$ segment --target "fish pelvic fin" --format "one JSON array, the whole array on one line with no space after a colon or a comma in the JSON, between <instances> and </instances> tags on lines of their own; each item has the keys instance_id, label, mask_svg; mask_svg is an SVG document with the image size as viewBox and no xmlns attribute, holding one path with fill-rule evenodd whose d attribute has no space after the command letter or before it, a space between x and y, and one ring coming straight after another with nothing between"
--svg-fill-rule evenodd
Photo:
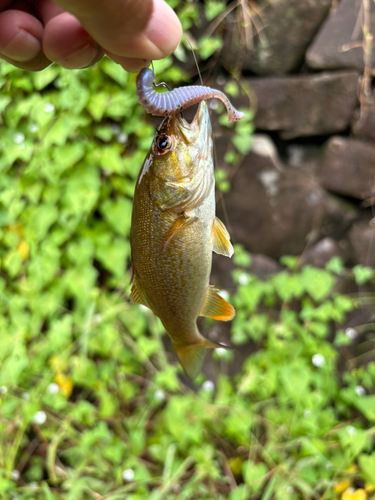
<instances>
[{"instance_id":1,"label":"fish pelvic fin","mask_svg":"<svg viewBox=\"0 0 375 500\"><path fill-rule=\"evenodd\" d=\"M196 217L188 217L183 214L177 218L173 224L168 230L164 237L163 246L163 251L166 247L172 240L174 238L185 228L191 224L197 221L199 219Z\"/></svg>"},{"instance_id":2,"label":"fish pelvic fin","mask_svg":"<svg viewBox=\"0 0 375 500\"><path fill-rule=\"evenodd\" d=\"M132 286L131 291L130 298L132 302L136 303L149 307L149 306L142 292L136 273L133 270L132 282Z\"/></svg>"},{"instance_id":3,"label":"fish pelvic fin","mask_svg":"<svg viewBox=\"0 0 375 500\"><path fill-rule=\"evenodd\" d=\"M230 241L230 236L225 226L222 221L215 216L212 227L212 240L213 250L215 253L223 255L231 258L234 252L233 247Z\"/></svg>"},{"instance_id":4,"label":"fish pelvic fin","mask_svg":"<svg viewBox=\"0 0 375 500\"><path fill-rule=\"evenodd\" d=\"M223 348L230 349L230 347L223 344L213 342L207 339L202 336L200 341L194 344L177 345L173 344L173 347L182 366L187 375L192 379L195 379L201 369L204 360L205 354L207 348L214 349L219 347Z\"/></svg>"},{"instance_id":5,"label":"fish pelvic fin","mask_svg":"<svg viewBox=\"0 0 375 500\"><path fill-rule=\"evenodd\" d=\"M199 315L211 318L216 320L223 321L228 321L232 319L235 315L235 311L234 307L217 294L215 289L209 286L207 289L206 295Z\"/></svg>"}]
</instances>

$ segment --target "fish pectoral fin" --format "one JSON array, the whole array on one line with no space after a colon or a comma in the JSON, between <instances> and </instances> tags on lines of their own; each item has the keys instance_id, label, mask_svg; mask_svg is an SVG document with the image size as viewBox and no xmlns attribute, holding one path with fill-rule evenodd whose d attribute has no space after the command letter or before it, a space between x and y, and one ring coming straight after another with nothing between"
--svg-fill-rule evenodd
<instances>
[{"instance_id":1,"label":"fish pectoral fin","mask_svg":"<svg viewBox=\"0 0 375 500\"><path fill-rule=\"evenodd\" d=\"M136 303L149 307L149 306L146 300L143 295L137 276L133 270L132 282L132 286L131 291L130 298L132 302Z\"/></svg>"},{"instance_id":2,"label":"fish pectoral fin","mask_svg":"<svg viewBox=\"0 0 375 500\"><path fill-rule=\"evenodd\" d=\"M215 253L230 257L232 256L234 251L232 245L230 241L230 236L224 224L215 216L212 227L212 236L213 250Z\"/></svg>"},{"instance_id":3,"label":"fish pectoral fin","mask_svg":"<svg viewBox=\"0 0 375 500\"><path fill-rule=\"evenodd\" d=\"M201 341L194 344L181 345L177 345L173 344L173 347L182 366L187 375L194 380L198 374L201 369L204 360L205 354L205 350L208 348L214 349L219 347L224 348L230 349L230 347L222 344L213 342L201 336Z\"/></svg>"},{"instance_id":4,"label":"fish pectoral fin","mask_svg":"<svg viewBox=\"0 0 375 500\"><path fill-rule=\"evenodd\" d=\"M193 223L199 219L196 217L188 217L182 213L175 221L166 233L163 239L163 243L162 250L164 250L169 243L185 228Z\"/></svg>"},{"instance_id":5,"label":"fish pectoral fin","mask_svg":"<svg viewBox=\"0 0 375 500\"><path fill-rule=\"evenodd\" d=\"M235 311L234 307L217 294L214 288L208 287L204 301L199 315L211 318L216 320L223 321L228 321L232 319L235 315Z\"/></svg>"}]
</instances>

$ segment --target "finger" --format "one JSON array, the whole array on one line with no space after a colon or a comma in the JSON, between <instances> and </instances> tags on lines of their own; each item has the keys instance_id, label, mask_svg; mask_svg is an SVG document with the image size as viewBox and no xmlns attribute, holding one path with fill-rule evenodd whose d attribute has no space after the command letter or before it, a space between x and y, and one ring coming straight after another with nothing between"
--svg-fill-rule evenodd
<instances>
[{"instance_id":1,"label":"finger","mask_svg":"<svg viewBox=\"0 0 375 500\"><path fill-rule=\"evenodd\" d=\"M43 27L41 22L29 13L18 10L11 9L0 13L0 57L23 69L39 70L46 66L50 63L43 54L41 41L43 34Z\"/></svg>"},{"instance_id":2,"label":"finger","mask_svg":"<svg viewBox=\"0 0 375 500\"><path fill-rule=\"evenodd\" d=\"M176 15L170 7L162 0L108 0L104 2L100 0L55 0L57 4L77 17L87 31L105 51L120 57L144 59L160 59L173 52L182 37L182 28Z\"/></svg>"},{"instance_id":3,"label":"finger","mask_svg":"<svg viewBox=\"0 0 375 500\"><path fill-rule=\"evenodd\" d=\"M76 17L66 11L52 18L45 26L43 40L43 48L46 55L49 59L58 63L63 67L69 69L76 69L86 67L102 57L102 52L100 48L82 26Z\"/></svg>"},{"instance_id":4,"label":"finger","mask_svg":"<svg viewBox=\"0 0 375 500\"><path fill-rule=\"evenodd\" d=\"M51 0L35 0L34 5L38 17L42 22L44 26L54 17L64 12L62 8L56 4Z\"/></svg>"},{"instance_id":5,"label":"finger","mask_svg":"<svg viewBox=\"0 0 375 500\"><path fill-rule=\"evenodd\" d=\"M131 58L121 57L107 52L106 54L114 61L119 64L127 71L133 73L138 73L142 68L147 66L148 67L150 63L150 61L146 61L143 59Z\"/></svg>"}]
</instances>

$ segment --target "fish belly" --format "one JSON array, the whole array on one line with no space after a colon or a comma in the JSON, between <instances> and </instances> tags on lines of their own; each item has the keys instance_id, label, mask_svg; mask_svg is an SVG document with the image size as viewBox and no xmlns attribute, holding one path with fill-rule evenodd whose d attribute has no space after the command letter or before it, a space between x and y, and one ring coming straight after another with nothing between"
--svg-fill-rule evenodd
<instances>
[{"instance_id":1,"label":"fish belly","mask_svg":"<svg viewBox=\"0 0 375 500\"><path fill-rule=\"evenodd\" d=\"M175 344L188 344L196 342L201 338L196 327L196 321L202 306L208 286L212 260L212 253L211 230L214 217L214 200L206 199L193 213L188 215L195 218L194 222L183 229L165 245L165 236L179 215L170 211L162 212L150 204L148 217L133 217L132 238L132 257L134 270L145 298L151 309L161 320L167 332ZM147 210L147 199L137 204L143 213Z\"/></svg>"}]
</instances>

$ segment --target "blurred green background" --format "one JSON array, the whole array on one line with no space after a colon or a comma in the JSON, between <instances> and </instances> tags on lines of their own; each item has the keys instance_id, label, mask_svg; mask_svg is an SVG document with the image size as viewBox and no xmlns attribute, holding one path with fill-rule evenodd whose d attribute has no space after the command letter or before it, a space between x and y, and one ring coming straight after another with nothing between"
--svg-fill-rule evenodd
<instances>
[{"instance_id":1,"label":"blurred green background","mask_svg":"<svg viewBox=\"0 0 375 500\"><path fill-rule=\"evenodd\" d=\"M238 349L249 341L255 348L235 377L226 375L234 353L218 350L212 354L220 375L212 381L200 374L193 389L181 381L182 368L165 350L162 339L164 332L158 320L144 307L129 303L130 260L129 233L134 183L155 131L151 121L135 100L135 78L106 58L93 68L71 72L53 65L39 73L29 74L0 61L0 499L13 500L158 500L339 498L345 491L345 500L365 500L375 488L375 363L353 363L348 354L358 332L345 327L347 316L355 313L362 303L358 293L344 294L337 284L339 277L355 287L375 282L373 269L360 265L347 271L339 257L332 258L324 269L298 266L298 257L282 258L283 270L263 282L250 272L251 256L236 244L234 280L236 291L230 298L238 313L231 327L230 342ZM189 77L183 68L189 50L186 39L177 51L178 65L171 57L156 64L156 73L175 86ZM186 31L203 15L212 20L226 7L223 2L207 2L203 13L194 2L174 2ZM228 168L249 151L252 130L250 113L246 121L232 129L233 153L227 157ZM199 60L206 60L220 48L220 38L196 38ZM225 170L218 173L224 190L230 189ZM215 323L207 321L201 326L206 335ZM229 90L234 94L238 88L228 76Z\"/></svg>"}]
</instances>

